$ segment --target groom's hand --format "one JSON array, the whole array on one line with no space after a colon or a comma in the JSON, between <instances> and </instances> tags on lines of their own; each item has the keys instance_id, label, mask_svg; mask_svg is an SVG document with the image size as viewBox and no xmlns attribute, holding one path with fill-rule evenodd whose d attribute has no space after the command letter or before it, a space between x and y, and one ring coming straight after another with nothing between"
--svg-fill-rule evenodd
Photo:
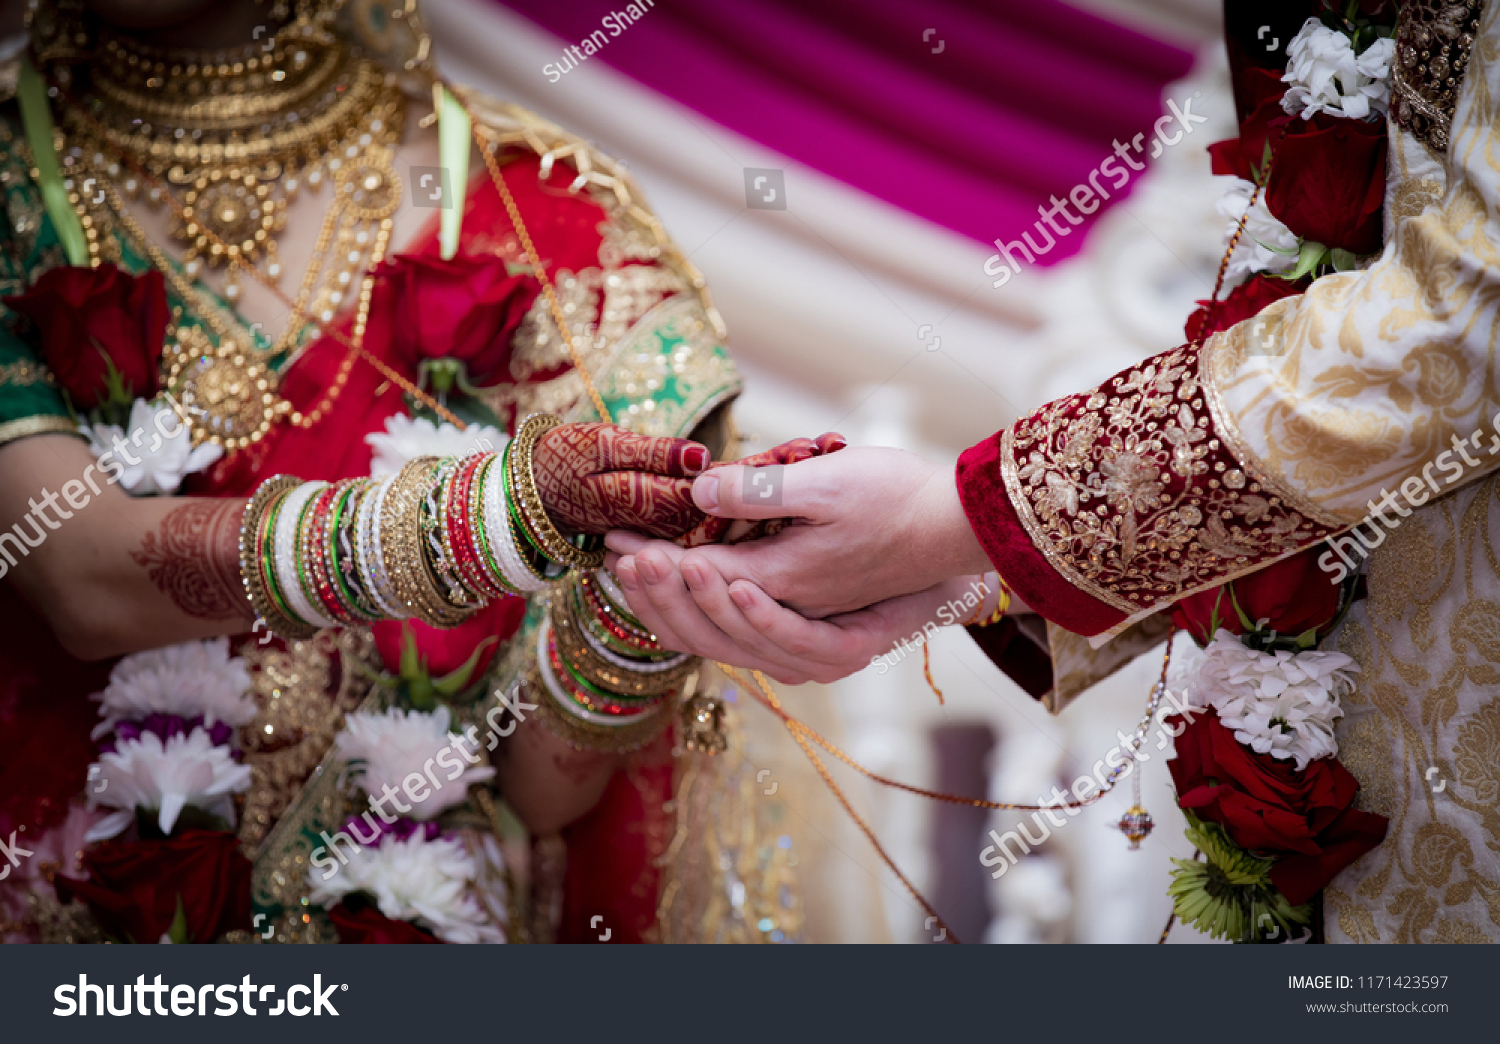
<instances>
[{"instance_id":1,"label":"groom's hand","mask_svg":"<svg viewBox=\"0 0 1500 1044\"><path fill-rule=\"evenodd\" d=\"M681 568L699 561L730 582L748 579L773 599L813 619L845 612L929 588L953 576L985 572L991 565L973 533L960 504L952 470L895 449L851 448L774 469L729 465L708 471L693 482L693 498L700 510L720 518L764 519L791 516L792 523L773 537L729 546L698 547L681 558ZM646 551L645 580L653 572L664 572L670 563L653 561L646 541L635 535L615 532L609 535L609 547L619 556Z\"/></svg>"}]
</instances>

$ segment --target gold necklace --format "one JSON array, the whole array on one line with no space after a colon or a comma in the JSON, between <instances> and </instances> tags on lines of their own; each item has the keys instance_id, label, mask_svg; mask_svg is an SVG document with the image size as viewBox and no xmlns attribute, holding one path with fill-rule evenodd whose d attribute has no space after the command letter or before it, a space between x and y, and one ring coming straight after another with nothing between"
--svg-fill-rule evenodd
<instances>
[{"instance_id":1,"label":"gold necklace","mask_svg":"<svg viewBox=\"0 0 1500 1044\"><path fill-rule=\"evenodd\" d=\"M290 330L311 313L329 321L352 290L377 235L375 221L356 215L378 209L394 179L388 160L403 131L405 104L394 78L344 44L319 17L303 14L266 39L235 51L212 53L154 49L99 27L88 53L88 111L65 109L60 123L73 145L63 157L100 168L112 180L121 174L120 164L106 162L105 156L129 157L131 166L150 173L151 185L130 174L118 182L125 199L137 199L144 187L147 204L156 207L166 202L161 182L183 191L169 218L169 235L184 246L183 271L195 280L207 269L227 268L223 294L233 307L239 302L241 270L257 267L274 282L283 273L275 242L285 225L287 205L304 187L317 193L328 180L357 197L344 211L345 222L322 236L302 285ZM65 87L79 77L66 65L53 71ZM363 176L352 181L341 172L357 166ZM86 21L78 20L79 36L87 41Z\"/></svg>"}]
</instances>

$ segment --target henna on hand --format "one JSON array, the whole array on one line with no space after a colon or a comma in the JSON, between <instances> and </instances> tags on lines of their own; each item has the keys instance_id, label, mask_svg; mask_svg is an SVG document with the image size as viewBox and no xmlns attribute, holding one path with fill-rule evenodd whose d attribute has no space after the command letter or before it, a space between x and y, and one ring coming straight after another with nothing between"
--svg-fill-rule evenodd
<instances>
[{"instance_id":1,"label":"henna on hand","mask_svg":"<svg viewBox=\"0 0 1500 1044\"><path fill-rule=\"evenodd\" d=\"M661 537L676 537L704 518L691 499L691 479L710 465L708 449L687 439L641 436L614 425L593 423L563 425L544 433L533 452L533 470L539 492L549 515L564 532L601 533L618 527Z\"/></svg>"},{"instance_id":2,"label":"henna on hand","mask_svg":"<svg viewBox=\"0 0 1500 1044\"><path fill-rule=\"evenodd\" d=\"M704 515L695 527L674 541L687 548L719 543L739 543L773 535L790 523L789 519L780 518L750 521ZM790 464L837 451L847 446L847 441L841 434L830 432L813 439L797 438L734 462L716 462L713 468L732 463L753 467Z\"/></svg>"},{"instance_id":3,"label":"henna on hand","mask_svg":"<svg viewBox=\"0 0 1500 1044\"><path fill-rule=\"evenodd\" d=\"M238 538L240 524L246 500L236 499L189 499L163 517L157 532L147 532L138 550L130 552L131 560L147 570L149 578L185 615L211 620L252 617L240 579Z\"/></svg>"}]
</instances>

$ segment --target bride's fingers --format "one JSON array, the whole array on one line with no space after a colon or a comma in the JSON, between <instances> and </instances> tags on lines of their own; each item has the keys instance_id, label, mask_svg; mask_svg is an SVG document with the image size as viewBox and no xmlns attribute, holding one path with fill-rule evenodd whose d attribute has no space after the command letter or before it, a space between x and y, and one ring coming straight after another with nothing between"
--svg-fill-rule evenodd
<instances>
[{"instance_id":1,"label":"bride's fingers","mask_svg":"<svg viewBox=\"0 0 1500 1044\"><path fill-rule=\"evenodd\" d=\"M723 632L748 654L803 674L810 674L818 664L802 662L766 639L749 623L731 598L728 585L718 573L704 562L688 554L679 565L679 570L697 606L717 628Z\"/></svg>"}]
</instances>

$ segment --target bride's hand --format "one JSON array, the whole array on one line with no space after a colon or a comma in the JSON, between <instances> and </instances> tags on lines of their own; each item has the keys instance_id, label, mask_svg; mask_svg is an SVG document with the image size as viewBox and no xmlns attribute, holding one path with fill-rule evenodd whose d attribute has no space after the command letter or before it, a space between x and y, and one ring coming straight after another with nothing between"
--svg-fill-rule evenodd
<instances>
[{"instance_id":1,"label":"bride's hand","mask_svg":"<svg viewBox=\"0 0 1500 1044\"><path fill-rule=\"evenodd\" d=\"M968 612L960 607L976 576L956 577L917 593L890 599L861 610L812 621L776 603L751 582L740 580L730 584L706 562L667 542L651 541L628 556L611 555L609 561L633 612L664 646L739 667L758 669L782 683L832 682L864 668L903 640L933 624L941 626L958 622Z\"/></svg>"},{"instance_id":2,"label":"bride's hand","mask_svg":"<svg viewBox=\"0 0 1500 1044\"><path fill-rule=\"evenodd\" d=\"M677 537L701 522L705 515L691 501L691 480L711 463L708 448L686 439L640 436L617 426L597 423L566 424L550 429L538 441L533 454L533 471L546 511L558 527L568 533L604 533L612 529L627 529L662 537Z\"/></svg>"}]
</instances>

